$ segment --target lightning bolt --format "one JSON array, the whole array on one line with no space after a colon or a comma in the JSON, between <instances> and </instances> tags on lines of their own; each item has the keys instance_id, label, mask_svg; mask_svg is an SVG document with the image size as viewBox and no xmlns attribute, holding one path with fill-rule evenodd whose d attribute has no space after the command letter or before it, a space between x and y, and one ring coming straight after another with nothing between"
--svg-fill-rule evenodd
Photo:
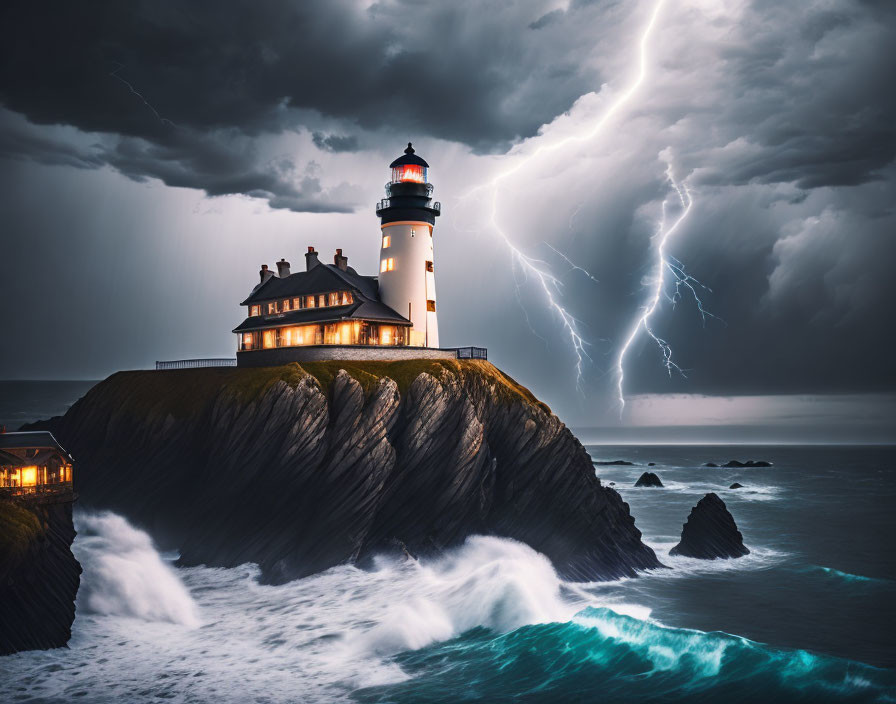
<instances>
[{"instance_id":1,"label":"lightning bolt","mask_svg":"<svg viewBox=\"0 0 896 704\"><path fill-rule=\"evenodd\" d=\"M665 289L666 273L670 273L674 281L673 293L666 298L674 305L681 300L683 288L690 292L693 297L704 324L708 318L720 319L705 309L699 290L712 291L687 273L683 264L673 256L666 254L666 247L670 239L689 215L693 204L693 197L685 181L681 185L675 180L672 162L667 160L666 177L679 201L681 212L671 225L667 227L668 198L663 201L661 218L653 239L657 244L655 252L655 273L652 283L652 292L646 304L642 307L621 348L616 363L617 391L621 415L625 407L624 384L624 363L627 352L642 329L658 346L662 356L663 364L671 377L673 371L685 376L684 370L674 362L671 347L667 341L656 334L651 327L650 321L658 307Z\"/></svg>"},{"instance_id":2,"label":"lightning bolt","mask_svg":"<svg viewBox=\"0 0 896 704\"><path fill-rule=\"evenodd\" d=\"M153 107L143 95L134 88L132 84L117 74L119 71L124 68L124 65L119 63L114 71L109 74L111 77L115 78L127 86L131 93L139 98L152 112L155 116L162 124L166 124L172 127L176 127L175 123L167 118L162 117L158 111Z\"/></svg>"},{"instance_id":3,"label":"lightning bolt","mask_svg":"<svg viewBox=\"0 0 896 704\"><path fill-rule=\"evenodd\" d=\"M579 321L560 303L561 281L548 270L545 262L528 256L516 246L498 220L498 203L499 187L502 182L541 156L561 149L572 143L585 142L594 139L611 119L617 113L630 101L646 78L648 65L647 49L649 40L665 0L657 0L646 25L642 31L638 45L638 71L632 82L609 106L587 131L574 134L553 142L542 141L530 154L524 156L489 181L469 191L467 196L486 190L491 197L489 226L499 237L509 251L514 265L522 268L527 278L532 275L543 293L547 307L557 314L568 337L575 357L576 383L578 389L583 392L582 383L584 360L593 361L587 351L589 344L579 331ZM595 281L592 275L580 267L573 265ZM522 303L517 284L517 300Z\"/></svg>"}]
</instances>

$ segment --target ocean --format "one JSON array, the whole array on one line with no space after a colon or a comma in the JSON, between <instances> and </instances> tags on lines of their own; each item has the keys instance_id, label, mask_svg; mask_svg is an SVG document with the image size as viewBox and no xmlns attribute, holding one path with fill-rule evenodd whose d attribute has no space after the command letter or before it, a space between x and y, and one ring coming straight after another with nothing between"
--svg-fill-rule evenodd
<instances>
[{"instance_id":1,"label":"ocean","mask_svg":"<svg viewBox=\"0 0 896 704\"><path fill-rule=\"evenodd\" d=\"M257 566L174 568L175 554L159 553L148 535L119 515L76 510L77 538L72 548L84 569L70 648L22 653L0 659L0 700L30 702L377 702L747 702L896 702L896 552L891 544L896 533L896 447L752 446L587 446L594 460L628 460L636 465L595 467L603 483L612 483L630 505L640 530L666 567L635 578L603 583L569 583L560 579L547 559L522 543L491 536L475 536L437 560L405 561L383 556L369 571L343 565L281 586L259 585ZM693 504L712 490L726 502L752 553L737 560L702 561L668 555ZM87 388L43 382L0 382L0 422L22 422L61 413ZM703 467L733 459L770 460L773 467L733 469ZM650 461L666 487L654 489L632 487Z\"/></svg>"}]
</instances>

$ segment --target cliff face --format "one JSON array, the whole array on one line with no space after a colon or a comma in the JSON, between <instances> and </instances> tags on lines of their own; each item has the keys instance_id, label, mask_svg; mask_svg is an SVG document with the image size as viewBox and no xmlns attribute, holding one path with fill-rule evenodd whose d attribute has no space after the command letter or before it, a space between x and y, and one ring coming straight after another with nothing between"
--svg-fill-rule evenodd
<instances>
[{"instance_id":1,"label":"cliff face","mask_svg":"<svg viewBox=\"0 0 896 704\"><path fill-rule=\"evenodd\" d=\"M652 549L643 545L627 506L615 491L602 486L583 447L557 418L527 391L486 361L416 360L404 362L319 362L258 369L206 369L118 373L94 388L64 416L48 423L57 437L78 460L77 488L85 505L116 510L148 528L161 544L180 549L183 563L230 566L250 561L259 563L266 579L277 583L309 574L348 560L361 561L382 548L402 543L413 553L433 551L456 544L474 532L520 539L549 556L564 576L579 579L617 578L658 564Z\"/></svg>"},{"instance_id":2,"label":"cliff face","mask_svg":"<svg viewBox=\"0 0 896 704\"><path fill-rule=\"evenodd\" d=\"M72 503L27 506L3 500L0 504L0 656L24 650L53 648L66 645L71 636L71 628L75 615L75 599L80 581L81 568L70 549L75 533L72 521Z\"/></svg>"}]
</instances>

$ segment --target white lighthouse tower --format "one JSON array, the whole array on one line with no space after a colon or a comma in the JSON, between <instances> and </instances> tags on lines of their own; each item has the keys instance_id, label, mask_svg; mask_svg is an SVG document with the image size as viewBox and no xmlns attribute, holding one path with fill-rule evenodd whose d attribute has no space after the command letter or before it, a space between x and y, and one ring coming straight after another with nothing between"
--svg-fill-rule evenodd
<instances>
[{"instance_id":1,"label":"white lighthouse tower","mask_svg":"<svg viewBox=\"0 0 896 704\"><path fill-rule=\"evenodd\" d=\"M429 164L417 155L410 142L404 154L390 164L391 180L386 186L386 198L378 204L376 213L381 219L381 248L379 282L380 299L385 304L411 321L409 345L420 347L439 347L435 288L433 232L436 217L440 215L440 203L431 201L433 187L427 180Z\"/></svg>"}]
</instances>

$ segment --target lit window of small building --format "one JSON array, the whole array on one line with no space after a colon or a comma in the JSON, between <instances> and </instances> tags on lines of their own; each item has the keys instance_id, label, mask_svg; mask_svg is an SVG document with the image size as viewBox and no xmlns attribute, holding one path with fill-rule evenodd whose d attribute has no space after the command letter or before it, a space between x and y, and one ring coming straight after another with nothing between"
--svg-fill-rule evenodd
<instances>
[{"instance_id":1,"label":"lit window of small building","mask_svg":"<svg viewBox=\"0 0 896 704\"><path fill-rule=\"evenodd\" d=\"M435 300L431 299L427 299L427 311L430 312L436 312L436 304Z\"/></svg>"},{"instance_id":2,"label":"lit window of small building","mask_svg":"<svg viewBox=\"0 0 896 704\"><path fill-rule=\"evenodd\" d=\"M391 245L391 237L387 235L383 236L382 243L382 248L385 249L390 247Z\"/></svg>"},{"instance_id":3,"label":"lit window of small building","mask_svg":"<svg viewBox=\"0 0 896 704\"><path fill-rule=\"evenodd\" d=\"M250 316L252 317L256 317L260 315L261 313L261 306L259 305L253 305L250 309Z\"/></svg>"}]
</instances>

